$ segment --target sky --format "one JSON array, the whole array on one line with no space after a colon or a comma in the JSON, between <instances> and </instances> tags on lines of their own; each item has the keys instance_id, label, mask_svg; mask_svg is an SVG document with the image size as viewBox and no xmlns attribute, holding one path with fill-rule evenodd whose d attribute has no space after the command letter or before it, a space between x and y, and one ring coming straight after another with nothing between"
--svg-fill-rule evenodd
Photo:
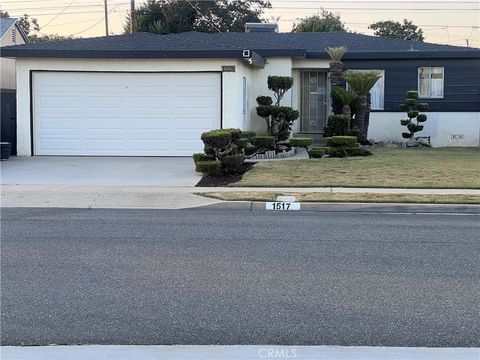
<instances>
[{"instance_id":1,"label":"sky","mask_svg":"<svg viewBox=\"0 0 480 360\"><path fill-rule=\"evenodd\" d=\"M393 1L369 0L271 0L272 9L265 11L265 19L278 19L279 27L282 32L291 31L293 24L304 17L318 13L321 7L340 15L349 30L365 34L373 34L367 25L382 20L403 21L404 18L411 20L424 30L425 41L435 43L465 46L480 47L480 0L415 0ZM40 33L47 34L73 35L77 37L105 36L104 7L104 0L2 0L0 4L1 9L9 12L13 18L26 13L38 19ZM130 6L130 0L107 0L108 4L109 34L121 34ZM144 0L136 0L138 7Z\"/></svg>"}]
</instances>

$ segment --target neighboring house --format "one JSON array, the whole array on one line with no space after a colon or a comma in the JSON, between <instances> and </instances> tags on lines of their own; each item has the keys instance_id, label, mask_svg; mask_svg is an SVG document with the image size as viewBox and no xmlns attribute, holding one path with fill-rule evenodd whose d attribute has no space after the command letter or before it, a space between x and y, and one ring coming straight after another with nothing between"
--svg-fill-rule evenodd
<instances>
[{"instance_id":1,"label":"neighboring house","mask_svg":"<svg viewBox=\"0 0 480 360\"><path fill-rule=\"evenodd\" d=\"M422 135L431 135L433 146L479 146L480 126L480 49L411 42L349 33L277 33L274 26L257 24L244 33L223 33L213 34L190 32L163 36L143 33L17 46L4 49L3 56L17 58L18 155L186 156L202 150L201 132L214 128L239 128L265 132L264 120L257 116L255 110L257 95L271 95L267 87L267 76L272 75L294 76L294 86L283 99L283 103L299 109L302 117L295 123L297 133L317 134L323 131L330 107L327 47L348 46L343 66L347 69L379 69L385 74L372 92L373 109L369 137L378 140L401 140L402 127L399 121L406 115L398 109L407 90L419 88L422 98L432 106Z\"/></svg>"},{"instance_id":2,"label":"neighboring house","mask_svg":"<svg viewBox=\"0 0 480 360\"><path fill-rule=\"evenodd\" d=\"M15 154L16 132L15 127L16 115L15 94L16 90L15 65L15 59L0 58L0 112L1 134L1 141L6 141L12 143L12 150ZM0 55L2 52L2 47L28 43L28 38L18 25L16 19L10 18L0 18Z\"/></svg>"}]
</instances>

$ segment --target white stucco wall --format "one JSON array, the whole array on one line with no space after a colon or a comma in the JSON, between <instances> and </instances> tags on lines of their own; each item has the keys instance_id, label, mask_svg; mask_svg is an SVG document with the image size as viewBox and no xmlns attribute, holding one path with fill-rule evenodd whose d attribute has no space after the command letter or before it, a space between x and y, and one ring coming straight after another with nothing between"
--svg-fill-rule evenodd
<instances>
[{"instance_id":1,"label":"white stucco wall","mask_svg":"<svg viewBox=\"0 0 480 360\"><path fill-rule=\"evenodd\" d=\"M458 146L468 147L466 146L476 147L480 146L480 112L426 112L428 118L424 124L424 130L416 134L419 136L431 136L431 144L435 147ZM368 137L377 141L405 141L401 135L407 129L400 124L400 119L405 118L405 113L401 112L373 112L370 116L369 132Z\"/></svg>"},{"instance_id":2,"label":"white stucco wall","mask_svg":"<svg viewBox=\"0 0 480 360\"><path fill-rule=\"evenodd\" d=\"M130 59L126 60L106 59L45 59L23 58L16 61L17 81L17 153L21 156L31 156L30 103L30 71L40 70L65 71L123 71L127 72L144 71L152 72L171 71L221 71L223 66L236 66L236 72L223 72L222 77L222 86L224 90L222 96L223 118L223 128L246 128L246 120L241 108L242 98L242 77L245 73L250 78L249 70L242 60L220 59L150 59L142 60Z\"/></svg>"},{"instance_id":3,"label":"white stucco wall","mask_svg":"<svg viewBox=\"0 0 480 360\"><path fill-rule=\"evenodd\" d=\"M266 134L266 127L265 120L256 114L256 98L261 95L270 96L274 99L273 94L268 88L267 83L268 76L292 76L292 58L279 57L281 58L273 58L267 59L267 62L264 68L252 68L251 74L252 78L252 82L251 93L249 97L250 107L250 121L248 125L248 129L255 131L259 134ZM287 92L282 100L281 104L285 106L293 106L292 97L292 91Z\"/></svg>"}]
</instances>

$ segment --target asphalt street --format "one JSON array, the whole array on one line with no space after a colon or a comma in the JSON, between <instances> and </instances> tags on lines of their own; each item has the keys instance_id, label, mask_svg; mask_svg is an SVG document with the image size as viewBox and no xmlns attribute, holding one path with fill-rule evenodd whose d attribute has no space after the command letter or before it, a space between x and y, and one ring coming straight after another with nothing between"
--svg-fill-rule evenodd
<instances>
[{"instance_id":1,"label":"asphalt street","mask_svg":"<svg viewBox=\"0 0 480 360\"><path fill-rule=\"evenodd\" d=\"M15 209L1 209L1 337L3 345L88 344L249 344L419 346L452 347L480 346L480 281L479 251L480 216L473 214L429 214L358 212L280 212L221 210L155 210Z\"/></svg>"}]
</instances>

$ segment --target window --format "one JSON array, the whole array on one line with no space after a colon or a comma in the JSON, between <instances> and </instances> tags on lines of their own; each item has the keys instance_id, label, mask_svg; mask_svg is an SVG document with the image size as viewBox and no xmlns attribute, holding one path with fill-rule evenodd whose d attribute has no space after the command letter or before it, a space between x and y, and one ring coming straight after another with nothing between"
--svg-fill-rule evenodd
<instances>
[{"instance_id":1,"label":"window","mask_svg":"<svg viewBox=\"0 0 480 360\"><path fill-rule=\"evenodd\" d=\"M444 94L444 67L419 67L418 70L418 87L419 97L424 98L443 98Z\"/></svg>"},{"instance_id":2,"label":"window","mask_svg":"<svg viewBox=\"0 0 480 360\"><path fill-rule=\"evenodd\" d=\"M242 109L244 116L247 112L247 82L246 77L243 77L243 102Z\"/></svg>"},{"instance_id":3,"label":"window","mask_svg":"<svg viewBox=\"0 0 480 360\"><path fill-rule=\"evenodd\" d=\"M373 88L372 88L370 92L371 96L371 110L384 110L384 82L385 74L384 70L375 70L380 72L382 76L375 84ZM366 70L351 70L354 71L368 71ZM348 82L346 85L348 90L350 88L348 84Z\"/></svg>"}]
</instances>

